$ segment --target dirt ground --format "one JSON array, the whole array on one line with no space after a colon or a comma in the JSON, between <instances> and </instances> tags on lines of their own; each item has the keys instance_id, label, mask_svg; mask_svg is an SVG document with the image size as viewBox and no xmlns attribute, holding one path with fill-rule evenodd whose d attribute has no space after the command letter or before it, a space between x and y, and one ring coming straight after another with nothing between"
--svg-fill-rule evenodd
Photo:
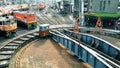
<instances>
[{"instance_id":1,"label":"dirt ground","mask_svg":"<svg viewBox=\"0 0 120 68\"><path fill-rule=\"evenodd\" d=\"M81 61L77 59L78 58L70 54L68 50L66 48L62 47L59 45L58 44L58 43L53 40L49 38L45 38L43 39L39 39L27 45L30 45L25 51L23 47L14 57L13 57L9 66L9 68L17 68L15 67L20 68L90 68L89 65L88 65L84 62ZM19 62L17 59L18 59L18 56L22 56L22 58L20 59L20 64L18 67L17 62ZM20 55L23 50L24 50L24 54L23 52L22 55Z\"/></svg>"}]
</instances>

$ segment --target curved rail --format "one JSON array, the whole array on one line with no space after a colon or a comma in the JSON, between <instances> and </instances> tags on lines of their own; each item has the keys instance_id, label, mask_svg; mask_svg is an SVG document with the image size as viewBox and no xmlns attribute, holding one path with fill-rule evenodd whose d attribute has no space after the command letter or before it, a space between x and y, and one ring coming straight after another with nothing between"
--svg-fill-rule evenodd
<instances>
[{"instance_id":1,"label":"curved rail","mask_svg":"<svg viewBox=\"0 0 120 68\"><path fill-rule=\"evenodd\" d=\"M23 47L28 43L34 40L35 40L35 38L39 35L37 31L34 31L30 32L26 34L22 35L11 40L9 40L11 41L0 48L0 68L5 68L9 66L10 58L11 60L12 56L14 56L17 52L19 50Z\"/></svg>"}]
</instances>

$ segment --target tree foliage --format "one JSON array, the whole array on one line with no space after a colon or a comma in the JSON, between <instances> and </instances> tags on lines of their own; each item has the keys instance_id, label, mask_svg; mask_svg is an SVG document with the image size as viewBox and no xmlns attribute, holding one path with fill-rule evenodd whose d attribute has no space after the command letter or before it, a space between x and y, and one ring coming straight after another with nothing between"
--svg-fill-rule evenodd
<instances>
[{"instance_id":1,"label":"tree foliage","mask_svg":"<svg viewBox=\"0 0 120 68\"><path fill-rule=\"evenodd\" d=\"M85 14L85 20L87 23L88 24L90 25L88 26L95 26L95 25L97 21L99 15L100 17L104 28L105 27L115 27L113 26L117 23L115 23L118 19L119 17L120 19L120 12L116 13L101 13L89 14Z\"/></svg>"}]
</instances>

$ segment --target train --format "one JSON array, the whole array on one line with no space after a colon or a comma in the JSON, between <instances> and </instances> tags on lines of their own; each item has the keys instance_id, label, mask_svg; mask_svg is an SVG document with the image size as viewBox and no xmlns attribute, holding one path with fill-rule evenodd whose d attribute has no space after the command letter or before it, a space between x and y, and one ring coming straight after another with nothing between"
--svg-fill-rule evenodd
<instances>
[{"instance_id":1,"label":"train","mask_svg":"<svg viewBox=\"0 0 120 68\"><path fill-rule=\"evenodd\" d=\"M28 4L23 4L19 5L12 5L11 8L12 11L28 11L29 9L29 8Z\"/></svg>"},{"instance_id":2,"label":"train","mask_svg":"<svg viewBox=\"0 0 120 68\"><path fill-rule=\"evenodd\" d=\"M23 26L27 28L28 29L33 29L37 27L37 23L36 19L35 14L31 12L24 11L20 12L22 11L16 11L12 12L12 14L15 18L17 22L18 26Z\"/></svg>"},{"instance_id":3,"label":"train","mask_svg":"<svg viewBox=\"0 0 120 68\"><path fill-rule=\"evenodd\" d=\"M27 4L21 4L21 9L20 7L19 11L28 11L29 9L29 5Z\"/></svg>"},{"instance_id":4,"label":"train","mask_svg":"<svg viewBox=\"0 0 120 68\"><path fill-rule=\"evenodd\" d=\"M22 6L15 4L17 5L12 5L11 7L11 11L17 11L22 8L20 7Z\"/></svg>"},{"instance_id":5,"label":"train","mask_svg":"<svg viewBox=\"0 0 120 68\"><path fill-rule=\"evenodd\" d=\"M39 28L39 36L41 37L45 37L50 35L49 28L50 25L48 24L42 24L44 25L40 25Z\"/></svg>"},{"instance_id":6,"label":"train","mask_svg":"<svg viewBox=\"0 0 120 68\"><path fill-rule=\"evenodd\" d=\"M4 16L3 17L8 15L11 14L12 11L28 11L29 9L29 8L28 4L20 4L22 5L15 4L17 5L13 5L1 6L0 9L0 16Z\"/></svg>"},{"instance_id":7,"label":"train","mask_svg":"<svg viewBox=\"0 0 120 68\"><path fill-rule=\"evenodd\" d=\"M4 16L3 17L8 15L9 14L11 10L11 6L7 6L5 7L0 7L0 16Z\"/></svg>"},{"instance_id":8,"label":"train","mask_svg":"<svg viewBox=\"0 0 120 68\"><path fill-rule=\"evenodd\" d=\"M38 5L38 9L41 10L43 10L45 7L46 6L42 3Z\"/></svg>"},{"instance_id":9,"label":"train","mask_svg":"<svg viewBox=\"0 0 120 68\"><path fill-rule=\"evenodd\" d=\"M4 17L0 17L0 36L3 36L10 37L15 35L17 31L17 23L14 18L14 17L9 15L9 16Z\"/></svg>"},{"instance_id":10,"label":"train","mask_svg":"<svg viewBox=\"0 0 120 68\"><path fill-rule=\"evenodd\" d=\"M16 18L18 25L19 27L19 25L23 25L27 27L28 28L32 27L36 27L37 26L37 22L34 14L26 11L21 11L23 12L19 11L15 11L11 13L13 14L12 15Z\"/></svg>"}]
</instances>

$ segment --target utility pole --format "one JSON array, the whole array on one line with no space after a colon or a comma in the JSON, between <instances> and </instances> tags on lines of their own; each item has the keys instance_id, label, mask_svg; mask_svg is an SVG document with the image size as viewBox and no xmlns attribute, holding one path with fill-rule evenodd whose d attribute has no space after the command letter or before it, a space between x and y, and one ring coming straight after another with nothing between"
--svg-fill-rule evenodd
<instances>
[{"instance_id":1,"label":"utility pole","mask_svg":"<svg viewBox=\"0 0 120 68\"><path fill-rule=\"evenodd\" d=\"M81 14L80 15L84 14L84 2L85 1L81 0ZM84 16L82 16L80 23L83 27L84 24Z\"/></svg>"},{"instance_id":2,"label":"utility pole","mask_svg":"<svg viewBox=\"0 0 120 68\"><path fill-rule=\"evenodd\" d=\"M81 0L81 14L84 14L84 0ZM92 2L91 0L87 1L89 2L89 6L88 11L91 12ZM84 25L84 16L82 16L81 26L82 25Z\"/></svg>"}]
</instances>

